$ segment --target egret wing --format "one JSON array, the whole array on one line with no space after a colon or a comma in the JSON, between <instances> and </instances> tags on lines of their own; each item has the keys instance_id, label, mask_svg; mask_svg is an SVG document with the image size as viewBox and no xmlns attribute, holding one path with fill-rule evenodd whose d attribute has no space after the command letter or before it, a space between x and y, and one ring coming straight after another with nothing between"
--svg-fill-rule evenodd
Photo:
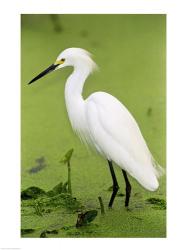
<instances>
[{"instance_id":1,"label":"egret wing","mask_svg":"<svg viewBox=\"0 0 187 250\"><path fill-rule=\"evenodd\" d=\"M158 187L157 174L158 174L153 162L152 156L148 148L137 124L134 118L122 103L121 103L113 96L103 92L96 92L89 97L86 102L86 116L88 123L89 132L93 143L98 151L108 159L112 160L136 179L141 184L146 188L150 190L154 190Z\"/></svg>"}]
</instances>

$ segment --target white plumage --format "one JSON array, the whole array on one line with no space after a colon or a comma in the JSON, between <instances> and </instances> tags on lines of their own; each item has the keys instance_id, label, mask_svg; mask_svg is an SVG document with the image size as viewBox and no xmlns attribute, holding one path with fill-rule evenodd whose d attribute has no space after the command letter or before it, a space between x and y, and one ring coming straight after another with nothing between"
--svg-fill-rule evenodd
<instances>
[{"instance_id":1,"label":"white plumage","mask_svg":"<svg viewBox=\"0 0 187 250\"><path fill-rule=\"evenodd\" d=\"M97 151L109 160L113 161L118 165L125 170L132 176L145 188L151 191L154 191L158 188L159 184L157 179L161 172L159 166L157 167L137 124L134 118L123 104L110 94L103 92L98 92L91 94L85 101L82 97L82 94L84 83L89 74L97 67L92 60L89 53L82 49L71 48L73 49L68 49L61 53L57 59L65 58L65 63L58 67L73 66L74 70L66 82L65 91L65 95L66 105L70 121L73 128L79 135L83 141L95 147Z\"/></svg>"},{"instance_id":2,"label":"white plumage","mask_svg":"<svg viewBox=\"0 0 187 250\"><path fill-rule=\"evenodd\" d=\"M154 191L159 187L158 178L162 172L162 168L156 163L151 154L142 135L137 123L125 106L118 100L110 94L103 92L97 92L92 94L85 100L83 99L82 94L84 84L86 79L97 67L95 63L92 59L90 53L82 49L76 48L71 48L63 51L58 57L55 64L55 70L68 66L73 66L74 70L67 80L65 87L65 99L68 115L72 126L75 131L84 142L94 148L104 157L110 161L114 161L119 166L126 171L140 183L145 188L150 191ZM37 78L33 79L34 81L44 75L42 72Z\"/></svg>"}]
</instances>

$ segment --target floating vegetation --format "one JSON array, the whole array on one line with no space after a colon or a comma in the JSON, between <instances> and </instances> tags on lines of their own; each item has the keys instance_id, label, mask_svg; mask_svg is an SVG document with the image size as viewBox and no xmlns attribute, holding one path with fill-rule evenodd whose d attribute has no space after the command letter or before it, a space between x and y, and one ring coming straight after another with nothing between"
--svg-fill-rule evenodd
<instances>
[{"instance_id":1,"label":"floating vegetation","mask_svg":"<svg viewBox=\"0 0 187 250\"><path fill-rule=\"evenodd\" d=\"M42 208L48 206L57 207L61 206L73 211L74 211L82 207L78 201L68 193L67 192L67 188L66 190L67 183L63 184L61 181L60 183L56 185L53 189L47 192L37 187L31 187L23 191L21 195L23 201L24 200L30 200L32 201L26 204L25 202L24 205L33 206L35 209L35 213L38 215L42 216L43 212L45 213L49 213L52 211L48 209L47 210Z\"/></svg>"},{"instance_id":2,"label":"floating vegetation","mask_svg":"<svg viewBox=\"0 0 187 250\"><path fill-rule=\"evenodd\" d=\"M22 211L29 211L29 216L34 215L34 214L44 218L45 218L46 215L48 219L48 214L51 213L56 213L56 211L63 213L68 210L68 214L73 214L78 212L76 211L80 211L84 208L79 201L68 193L66 188L67 184L67 183L64 184L61 182L58 184L49 191L47 192L37 187L31 187L23 191L22 192ZM58 234L59 230L63 229L67 230L61 223L59 224L54 224L43 230L42 232L40 231L39 237L42 238L48 238L50 234ZM21 235L23 236L27 234L32 233L36 230L34 229L24 229L21 231ZM75 224L73 227L75 228Z\"/></svg>"},{"instance_id":3,"label":"floating vegetation","mask_svg":"<svg viewBox=\"0 0 187 250\"><path fill-rule=\"evenodd\" d=\"M56 207L62 207L72 211L72 212L77 210L82 207L80 203L81 202L78 202L76 198L74 198L69 194L67 194L63 193L61 194L46 198L41 198L40 202L45 206L51 206L55 208Z\"/></svg>"},{"instance_id":4,"label":"floating vegetation","mask_svg":"<svg viewBox=\"0 0 187 250\"><path fill-rule=\"evenodd\" d=\"M41 238L48 238L48 235L53 234L58 234L60 230L70 230L68 229L72 228L72 226L68 227L65 227L61 224L53 224L48 227L48 228L41 232L40 237Z\"/></svg>"},{"instance_id":5,"label":"floating vegetation","mask_svg":"<svg viewBox=\"0 0 187 250\"><path fill-rule=\"evenodd\" d=\"M165 210L166 208L166 201L164 199L154 198L150 198L146 200L147 203L155 205L151 208L161 210Z\"/></svg>"},{"instance_id":6,"label":"floating vegetation","mask_svg":"<svg viewBox=\"0 0 187 250\"><path fill-rule=\"evenodd\" d=\"M77 220L76 227L79 227L87 225L95 219L98 213L97 210L91 210L89 211L83 212L78 214L78 216Z\"/></svg>"},{"instance_id":7,"label":"floating vegetation","mask_svg":"<svg viewBox=\"0 0 187 250\"><path fill-rule=\"evenodd\" d=\"M43 216L42 212L44 212L44 209L42 209L42 205L41 202L37 201L34 202L35 213L40 216Z\"/></svg>"},{"instance_id":8,"label":"floating vegetation","mask_svg":"<svg viewBox=\"0 0 187 250\"><path fill-rule=\"evenodd\" d=\"M87 224L86 226L75 228L75 227L70 230L66 232L66 235L72 237L77 237L79 238L86 237L88 238L93 237L94 234L97 233L99 225L95 224L91 223L93 224Z\"/></svg>"},{"instance_id":9,"label":"floating vegetation","mask_svg":"<svg viewBox=\"0 0 187 250\"><path fill-rule=\"evenodd\" d=\"M58 234L58 230L54 229L52 230L45 230L40 234L40 238L48 238L47 235L48 234Z\"/></svg>"},{"instance_id":10,"label":"floating vegetation","mask_svg":"<svg viewBox=\"0 0 187 250\"><path fill-rule=\"evenodd\" d=\"M33 186L31 187L30 187L26 189L21 192L21 198L22 200L35 199L44 195L46 195L46 192L42 189L38 187Z\"/></svg>"},{"instance_id":11,"label":"floating vegetation","mask_svg":"<svg viewBox=\"0 0 187 250\"><path fill-rule=\"evenodd\" d=\"M71 165L70 163L73 152L73 149L70 149L65 155L60 162L63 164L67 164L68 170L68 181L64 183L62 181L56 185L50 190L46 191L38 187L34 186L29 187L21 192L22 208L22 212L27 216L36 215L44 218L45 221L45 215L47 220L50 216L54 216L54 213L69 214L73 214L81 211L85 208L81 204L76 198L72 196L71 183ZM45 228L41 231L39 231L39 237L43 238L47 238L51 234L58 234L59 230L63 229L64 230L69 230L69 227L66 227L61 224L56 224L51 226L46 229ZM85 214L85 218L82 217L82 223L86 224L93 219L89 212ZM38 166L36 167L44 167L45 163L44 157L36 159ZM23 237L26 234L32 233L37 229L24 229L21 232ZM76 225L70 226L71 227L76 228ZM52 213L52 215L48 214Z\"/></svg>"},{"instance_id":12,"label":"floating vegetation","mask_svg":"<svg viewBox=\"0 0 187 250\"><path fill-rule=\"evenodd\" d=\"M34 232L36 230L32 229L21 229L21 236L24 236L25 234L29 234Z\"/></svg>"}]
</instances>

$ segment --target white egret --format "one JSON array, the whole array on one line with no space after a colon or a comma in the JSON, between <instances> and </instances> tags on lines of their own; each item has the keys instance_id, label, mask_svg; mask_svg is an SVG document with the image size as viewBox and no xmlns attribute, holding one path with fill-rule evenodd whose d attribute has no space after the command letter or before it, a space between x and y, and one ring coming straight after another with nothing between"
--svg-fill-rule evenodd
<instances>
[{"instance_id":1,"label":"white egret","mask_svg":"<svg viewBox=\"0 0 187 250\"><path fill-rule=\"evenodd\" d=\"M68 66L72 66L74 69L72 73L67 80L65 87L65 99L68 115L73 129L85 143L96 149L96 151L104 157L108 162L113 182L113 192L109 203L109 207L112 207L114 199L119 188L113 167L112 162L115 162L122 170L126 185L126 191L125 206L128 207L131 191L131 185L127 177L127 173L133 177L146 189L150 191L156 191L159 185L158 178L162 172L162 168L157 164L149 150L137 124L134 118L124 105L117 99L108 93L102 92L96 92L92 94L86 99L84 100L82 96L83 88L86 79L94 70L97 67L95 63L92 59L90 53L83 49L77 48L69 48L60 53L60 54L52 65L29 82L30 84L52 71Z\"/></svg>"}]
</instances>

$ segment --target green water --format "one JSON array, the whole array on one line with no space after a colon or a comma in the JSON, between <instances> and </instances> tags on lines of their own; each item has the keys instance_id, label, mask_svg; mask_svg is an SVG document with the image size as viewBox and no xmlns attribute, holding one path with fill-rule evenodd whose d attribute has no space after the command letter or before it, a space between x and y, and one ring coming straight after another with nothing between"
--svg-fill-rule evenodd
<instances>
[{"instance_id":1,"label":"green water","mask_svg":"<svg viewBox=\"0 0 187 250\"><path fill-rule=\"evenodd\" d=\"M165 176L161 178L159 191L152 193L145 190L135 181L131 177L132 191L132 197L130 203L131 212L124 209L124 197L117 197L112 210L108 210L107 206L111 193L107 191L112 183L107 162L99 156L87 151L85 147L73 133L68 120L64 100L64 84L72 69L68 68L52 73L30 86L26 84L36 75L55 61L58 54L67 47L80 47L88 50L94 55L94 59L99 66L100 70L88 78L85 85L83 94L85 98L94 91L106 91L117 97L120 101L126 105L137 121L152 153L161 166L166 166L165 132L165 107L166 103L165 62L166 19L165 15L59 15L59 22L61 26L61 32L56 32L50 15L22 15L21 53L21 80L22 144L21 148L22 168L22 190L31 186L37 186L47 191L60 182L65 182L67 178L67 167L58 162L69 149L74 148L71 173L73 195L88 208L99 209L98 195L102 197L106 212L105 216L98 215L92 224L88 227L80 229L73 227L76 223L77 213L67 214L59 210L51 214L42 217L32 213L22 213L22 228L31 228L38 229L33 233L29 233L26 237L38 237L39 231L43 228L60 221L66 226L72 227L68 230L60 230L58 234L50 237L166 237L166 210L155 209L145 203L145 199L153 197L166 200ZM35 158L45 157L46 167L36 173L30 174L29 170L36 165ZM121 192L124 193L125 186L121 170L116 166L116 172Z\"/></svg>"}]
</instances>

